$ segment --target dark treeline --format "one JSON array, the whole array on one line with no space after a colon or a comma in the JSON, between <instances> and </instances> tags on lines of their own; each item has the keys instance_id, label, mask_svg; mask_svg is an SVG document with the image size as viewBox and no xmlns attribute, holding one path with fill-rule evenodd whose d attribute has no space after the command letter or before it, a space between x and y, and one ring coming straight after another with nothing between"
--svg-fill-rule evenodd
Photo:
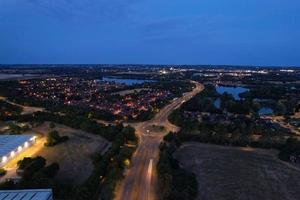
<instances>
[{"instance_id":1,"label":"dark treeline","mask_svg":"<svg viewBox=\"0 0 300 200\"><path fill-rule=\"evenodd\" d=\"M215 86L213 85L207 84L209 85L205 85L205 89L201 92L194 96L189 102L185 102L181 107L180 109L182 110L196 112L204 112L215 113L220 114L224 112L227 112L235 114L243 114L256 113L259 109L259 107L252 102L252 100L245 99L235 100L233 96L232 95L225 92L224 94L219 94L216 90ZM220 98L220 106L218 109L214 103L216 99Z\"/></svg>"},{"instance_id":2,"label":"dark treeline","mask_svg":"<svg viewBox=\"0 0 300 200\"><path fill-rule=\"evenodd\" d=\"M175 143L172 141L166 141L161 144L160 147L159 161L157 165L157 169L159 186L161 194L161 200L190 200L194 199L197 195L197 189L198 185L194 174L180 167L178 161L173 158L173 154L180 145Z\"/></svg>"},{"instance_id":3,"label":"dark treeline","mask_svg":"<svg viewBox=\"0 0 300 200\"><path fill-rule=\"evenodd\" d=\"M285 161L292 162L298 164L300 164L300 141L295 138L291 138L287 139L285 144L281 146L279 156L279 158Z\"/></svg>"},{"instance_id":4,"label":"dark treeline","mask_svg":"<svg viewBox=\"0 0 300 200\"><path fill-rule=\"evenodd\" d=\"M16 106L6 102L7 101L0 100L0 119L2 119L8 116L17 116L21 114L22 110L22 108L18 106Z\"/></svg>"},{"instance_id":5,"label":"dark treeline","mask_svg":"<svg viewBox=\"0 0 300 200\"><path fill-rule=\"evenodd\" d=\"M135 134L135 130L131 127L123 127L123 125L116 125L117 133L110 149L102 156L98 155L94 157L93 161L94 165L94 169L91 175L83 185L76 189L75 196L74 194L73 199L79 200L90 199L96 199L100 197L101 200L112 200L114 197L115 188L118 182L124 177L123 172L128 163L126 163L130 160L132 155L135 150L135 147L127 147L126 144L129 143L137 145L138 139Z\"/></svg>"},{"instance_id":6,"label":"dark treeline","mask_svg":"<svg viewBox=\"0 0 300 200\"><path fill-rule=\"evenodd\" d=\"M1 189L22 189L49 188L53 188L56 194L60 192L64 189L68 189L62 185L59 181L55 180L55 176L59 169L59 165L56 163L52 163L46 166L46 159L40 156L34 158L26 157L22 160L18 161L17 165L18 165L17 173L21 176L21 180L18 182L14 182L10 180L6 180L6 181L1 183L0 186Z\"/></svg>"},{"instance_id":7,"label":"dark treeline","mask_svg":"<svg viewBox=\"0 0 300 200\"><path fill-rule=\"evenodd\" d=\"M290 115L294 114L297 110L297 106L299 106L300 94L300 86L296 84L273 85L269 84L262 84L262 85L250 87L250 90L245 92L239 95L243 98L251 100L256 99L261 99L261 101L256 103L263 105L261 106L266 106L271 107L274 111L275 114L280 115Z\"/></svg>"},{"instance_id":8,"label":"dark treeline","mask_svg":"<svg viewBox=\"0 0 300 200\"><path fill-rule=\"evenodd\" d=\"M13 119L22 122L27 122L40 124L45 121L53 122L61 124L102 136L103 137L112 142L112 144L108 151L103 156L100 152L95 154L92 159L93 159L94 169L89 178L80 186L75 187L69 184L59 183L53 180L52 179L45 183L38 180L32 174L27 176L32 180L24 185L22 185L22 188L31 188L32 181L35 181L32 188L43 188L41 187L53 188L55 196L60 199L76 199L80 200L91 199L97 199L100 195L102 200L109 200L113 199L116 185L123 177L123 172L126 166L130 163L130 159L138 143L138 139L135 133L135 129L129 126L124 127L122 124L105 126L100 124L95 121L85 117L76 116L60 115L47 112L39 112L29 115L21 115ZM12 189L10 188L21 187L12 185L11 182L7 182L1 186L1 188ZM60 136L58 137L55 133L55 141L51 145L58 142L57 140L59 137L59 142L65 139ZM51 141L54 139L51 136ZM129 146L126 144L132 144Z\"/></svg>"},{"instance_id":9,"label":"dark treeline","mask_svg":"<svg viewBox=\"0 0 300 200\"><path fill-rule=\"evenodd\" d=\"M236 146L248 146L264 148L276 148L281 150L280 159L290 160L290 156L298 155L296 142L292 143L294 148L289 148L286 144L288 138L293 137L293 133L288 129L284 128L277 124L262 118L257 114L257 110L264 104L258 106L256 101L252 101L255 96L251 96L249 92L247 98L240 100L236 100L230 95L225 93L221 95L216 92L215 87L211 85L207 85L204 91L198 94L189 101L184 103L180 108L176 110L169 116L169 120L182 128L177 134L170 134L166 137L174 138L171 140L177 140L181 142L194 141L221 145ZM283 110L288 110L288 104L285 104L285 101L280 100L279 102L275 103L277 107L280 103ZM281 99L280 95L287 94L280 90L271 94ZM220 107L218 108L214 105L214 101L216 98L220 98ZM292 97L291 99L286 99L286 102L294 101ZM293 107L298 106L294 102ZM279 107L275 109L279 112ZM293 95L297 95L296 91ZM267 91L265 95L269 94Z\"/></svg>"},{"instance_id":10,"label":"dark treeline","mask_svg":"<svg viewBox=\"0 0 300 200\"><path fill-rule=\"evenodd\" d=\"M113 125L106 126L86 117L82 116L61 115L48 112L36 112L36 113L28 115L21 115L17 118L15 119L21 122L40 122L49 121L65 125L76 129L80 129L85 131L88 132L99 135L110 141L113 141L118 132L118 130L115 126L111 126Z\"/></svg>"}]
</instances>

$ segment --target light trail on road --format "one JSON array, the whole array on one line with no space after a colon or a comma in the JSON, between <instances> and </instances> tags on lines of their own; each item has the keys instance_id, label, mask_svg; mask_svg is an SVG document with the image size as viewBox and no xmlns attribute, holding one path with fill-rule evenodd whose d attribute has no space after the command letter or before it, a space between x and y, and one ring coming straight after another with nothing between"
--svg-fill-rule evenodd
<instances>
[{"instance_id":1,"label":"light trail on road","mask_svg":"<svg viewBox=\"0 0 300 200\"><path fill-rule=\"evenodd\" d=\"M128 124L135 128L136 132L140 139L139 145L131 160L131 164L129 168L125 171L125 178L116 189L116 195L115 200L157 200L157 180L156 167L159 157L159 146L163 138L167 133L172 131L180 129L168 121L168 117L172 111L179 107L184 101L182 100L187 101L195 95L203 90L203 85L197 82L193 82L196 86L192 91L184 94L184 96L174 100L168 105L163 108L156 114L154 118L148 121L138 123ZM163 126L166 128L160 132L150 133L152 132L147 133L147 128L153 125L159 126Z\"/></svg>"}]
</instances>

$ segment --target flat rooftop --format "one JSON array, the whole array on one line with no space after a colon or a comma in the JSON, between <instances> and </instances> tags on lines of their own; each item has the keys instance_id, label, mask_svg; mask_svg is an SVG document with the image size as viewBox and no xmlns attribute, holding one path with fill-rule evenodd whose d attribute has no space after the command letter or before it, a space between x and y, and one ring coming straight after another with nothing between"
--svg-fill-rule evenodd
<instances>
[{"instance_id":1,"label":"flat rooftop","mask_svg":"<svg viewBox=\"0 0 300 200\"><path fill-rule=\"evenodd\" d=\"M0 190L0 200L51 200L53 199L52 194L52 189L33 189L31 190Z\"/></svg>"},{"instance_id":2,"label":"flat rooftop","mask_svg":"<svg viewBox=\"0 0 300 200\"><path fill-rule=\"evenodd\" d=\"M34 137L34 135L0 135L0 157L1 159L4 155L5 156L20 146L23 146L25 142L30 140L30 139Z\"/></svg>"}]
</instances>

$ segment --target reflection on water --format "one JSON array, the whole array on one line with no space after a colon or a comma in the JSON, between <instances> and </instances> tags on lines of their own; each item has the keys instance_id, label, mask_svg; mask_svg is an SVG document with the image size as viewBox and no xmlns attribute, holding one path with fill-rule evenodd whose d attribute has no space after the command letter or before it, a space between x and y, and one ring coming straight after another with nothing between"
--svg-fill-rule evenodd
<instances>
[{"instance_id":1,"label":"reflection on water","mask_svg":"<svg viewBox=\"0 0 300 200\"><path fill-rule=\"evenodd\" d=\"M221 101L220 98L217 98L214 102L214 106L218 109L220 109L221 105Z\"/></svg>"},{"instance_id":2,"label":"reflection on water","mask_svg":"<svg viewBox=\"0 0 300 200\"><path fill-rule=\"evenodd\" d=\"M239 94L243 93L244 92L249 91L249 89L242 87L238 87L222 86L216 86L216 89L219 94L222 94L226 92L229 94L231 94L234 98L236 100L240 100Z\"/></svg>"},{"instance_id":3,"label":"reflection on water","mask_svg":"<svg viewBox=\"0 0 300 200\"><path fill-rule=\"evenodd\" d=\"M268 107L262 107L258 112L259 115L268 115L273 114L273 109Z\"/></svg>"}]
</instances>

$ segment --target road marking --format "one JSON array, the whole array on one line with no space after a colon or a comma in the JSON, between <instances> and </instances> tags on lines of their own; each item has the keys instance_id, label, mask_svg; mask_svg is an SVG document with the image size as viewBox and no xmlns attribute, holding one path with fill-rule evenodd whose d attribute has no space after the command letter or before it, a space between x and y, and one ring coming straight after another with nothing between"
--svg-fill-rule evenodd
<instances>
[{"instance_id":1,"label":"road marking","mask_svg":"<svg viewBox=\"0 0 300 200\"><path fill-rule=\"evenodd\" d=\"M147 200L151 200L151 183L153 164L153 159L150 159L148 167L147 176L147 186L145 199Z\"/></svg>"},{"instance_id":2,"label":"road marking","mask_svg":"<svg viewBox=\"0 0 300 200\"><path fill-rule=\"evenodd\" d=\"M151 179L152 171L153 159L150 159L148 167L148 177L149 175Z\"/></svg>"}]
</instances>

